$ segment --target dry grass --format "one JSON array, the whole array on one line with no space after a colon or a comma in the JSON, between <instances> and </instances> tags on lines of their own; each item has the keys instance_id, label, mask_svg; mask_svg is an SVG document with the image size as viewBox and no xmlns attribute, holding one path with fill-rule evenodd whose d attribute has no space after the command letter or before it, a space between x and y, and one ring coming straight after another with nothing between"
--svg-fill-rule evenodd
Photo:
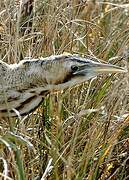
<instances>
[{"instance_id":1,"label":"dry grass","mask_svg":"<svg viewBox=\"0 0 129 180\"><path fill-rule=\"evenodd\" d=\"M85 179L89 180L106 179L129 179L129 135L128 131L129 127L128 75L115 75L101 76L82 85L66 91L46 97L44 101L38 110L32 114L21 119L12 119L8 122L4 120L0 122L0 174L1 178L9 180L40 179L55 179L80 180ZM39 57L54 54L60 54L64 52L93 55L110 63L124 66L128 66L129 40L129 6L128 1L109 0L107 1L102 0L98 1L93 0L85 1L73 0L69 1L43 0L28 0L33 2L33 7L28 8L26 3L24 7L23 13L22 1L6 0L0 2L0 58L9 63L14 63L19 61L26 56Z\"/></svg>"}]
</instances>

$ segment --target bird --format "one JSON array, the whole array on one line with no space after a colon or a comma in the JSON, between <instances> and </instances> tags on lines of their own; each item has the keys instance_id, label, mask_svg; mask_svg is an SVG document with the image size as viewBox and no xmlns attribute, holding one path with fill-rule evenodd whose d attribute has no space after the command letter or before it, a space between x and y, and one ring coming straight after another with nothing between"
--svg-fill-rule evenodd
<instances>
[{"instance_id":1,"label":"bird","mask_svg":"<svg viewBox=\"0 0 129 180\"><path fill-rule=\"evenodd\" d=\"M102 63L94 58L96 57L88 56L82 57L78 55L67 54L62 54L60 55L52 55L48 57L34 59L29 57L22 60L18 63L14 64L8 64L0 60L0 117L15 117L19 114L20 116L27 115L35 110L41 103L44 97L51 92L63 90L77 85L104 73L124 73L128 71L125 68L110 64Z\"/></svg>"}]
</instances>

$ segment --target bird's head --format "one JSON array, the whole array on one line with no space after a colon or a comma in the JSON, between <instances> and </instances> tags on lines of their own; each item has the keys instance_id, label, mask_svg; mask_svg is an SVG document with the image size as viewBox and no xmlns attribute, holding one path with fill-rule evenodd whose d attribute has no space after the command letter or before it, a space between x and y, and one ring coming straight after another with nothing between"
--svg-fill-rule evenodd
<instances>
[{"instance_id":1,"label":"bird's head","mask_svg":"<svg viewBox=\"0 0 129 180\"><path fill-rule=\"evenodd\" d=\"M74 85L79 84L97 76L98 75L104 73L123 73L128 71L124 69L124 68L109 64L100 63L99 60L97 63L95 58L89 57L84 58L73 55L60 55L56 56L51 56L42 60L43 76L44 79L44 76L47 83L47 84L55 86L55 90L58 85L59 89L62 89L74 86Z\"/></svg>"},{"instance_id":2,"label":"bird's head","mask_svg":"<svg viewBox=\"0 0 129 180\"><path fill-rule=\"evenodd\" d=\"M59 90L63 89L68 88L86 81L97 76L97 75L107 73L122 73L127 72L127 70L121 67L116 66L114 65L101 63L94 58L88 56L84 58L78 56L72 55L58 55L56 56L51 56L46 58L27 60L22 61L19 65L21 69L21 71L24 67L26 75L31 78L29 78L29 82L33 85L44 87L50 87L46 89L53 90Z\"/></svg>"}]
</instances>

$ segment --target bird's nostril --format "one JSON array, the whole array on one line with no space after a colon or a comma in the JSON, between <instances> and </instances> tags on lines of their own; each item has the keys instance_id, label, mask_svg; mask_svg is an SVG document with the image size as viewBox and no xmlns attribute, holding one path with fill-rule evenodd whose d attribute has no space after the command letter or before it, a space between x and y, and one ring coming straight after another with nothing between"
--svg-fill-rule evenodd
<instances>
[{"instance_id":1,"label":"bird's nostril","mask_svg":"<svg viewBox=\"0 0 129 180\"><path fill-rule=\"evenodd\" d=\"M79 69L79 67L75 65L72 65L71 68L72 71L75 72Z\"/></svg>"}]
</instances>

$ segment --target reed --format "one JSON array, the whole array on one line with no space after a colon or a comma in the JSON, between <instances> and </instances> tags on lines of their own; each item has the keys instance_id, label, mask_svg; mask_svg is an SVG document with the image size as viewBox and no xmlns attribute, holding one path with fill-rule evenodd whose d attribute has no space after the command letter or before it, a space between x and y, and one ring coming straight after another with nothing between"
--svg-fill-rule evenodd
<instances>
[{"instance_id":1,"label":"reed","mask_svg":"<svg viewBox=\"0 0 129 180\"><path fill-rule=\"evenodd\" d=\"M1 119L0 124L0 177L11 180L37 179L60 179L77 180L85 179L89 180L106 179L127 179L129 175L128 170L129 134L128 135L129 124L128 91L129 87L128 82L128 75L110 75L100 76L79 86L58 93L52 94L46 97L40 107L33 113L21 118L14 118L10 120ZM27 1L5 0L7 1L0 1L0 59L5 62L10 63L18 62L29 55L33 58L44 57L54 54L60 54L66 52L73 54L89 55L96 56L104 61L123 66L128 66L128 58L129 30L128 26L129 20L128 12L129 8L128 1L120 1L114 0L110 1L85 1L71 0L73 1L39 0L35 1L29 0L24 4L22 3Z\"/></svg>"}]
</instances>

